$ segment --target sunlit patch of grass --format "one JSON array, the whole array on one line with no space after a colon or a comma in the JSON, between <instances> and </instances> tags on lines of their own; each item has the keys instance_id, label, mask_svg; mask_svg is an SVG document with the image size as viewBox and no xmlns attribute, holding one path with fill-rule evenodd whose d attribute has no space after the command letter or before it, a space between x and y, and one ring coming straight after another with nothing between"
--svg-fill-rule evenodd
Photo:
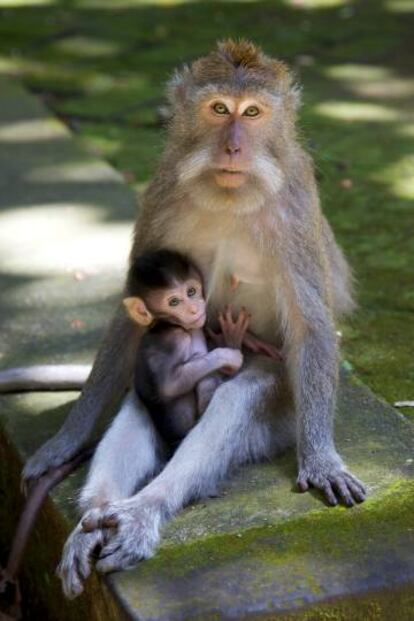
<instances>
[{"instance_id":1,"label":"sunlit patch of grass","mask_svg":"<svg viewBox=\"0 0 414 621\"><path fill-rule=\"evenodd\" d=\"M391 73L390 69L381 66L349 63L344 63L342 64L329 66L322 70L322 73L328 77L340 80L356 80L373 81L389 79L391 77Z\"/></svg>"},{"instance_id":2,"label":"sunlit patch of grass","mask_svg":"<svg viewBox=\"0 0 414 621\"><path fill-rule=\"evenodd\" d=\"M57 0L1 0L0 5L1 8L15 8L24 7L39 6L55 4Z\"/></svg>"},{"instance_id":3,"label":"sunlit patch of grass","mask_svg":"<svg viewBox=\"0 0 414 621\"><path fill-rule=\"evenodd\" d=\"M18 72L19 66L19 60L14 58L10 55L11 56L0 56L0 75L3 74L8 75L12 75Z\"/></svg>"},{"instance_id":4,"label":"sunlit patch of grass","mask_svg":"<svg viewBox=\"0 0 414 621\"><path fill-rule=\"evenodd\" d=\"M400 125L400 126L396 128L396 133L401 136L404 137L414 138L414 123L405 123Z\"/></svg>"},{"instance_id":5,"label":"sunlit patch of grass","mask_svg":"<svg viewBox=\"0 0 414 621\"><path fill-rule=\"evenodd\" d=\"M387 182L390 190L396 197L410 200L414 199L414 155L407 155L402 157L397 161L381 170L372 174L372 179L377 182ZM408 208L414 209L413 205L407 205Z\"/></svg>"},{"instance_id":6,"label":"sunlit patch of grass","mask_svg":"<svg viewBox=\"0 0 414 621\"><path fill-rule=\"evenodd\" d=\"M388 0L385 4L386 8L391 12L397 13L401 13L414 12L414 0Z\"/></svg>"},{"instance_id":7,"label":"sunlit patch of grass","mask_svg":"<svg viewBox=\"0 0 414 621\"><path fill-rule=\"evenodd\" d=\"M398 111L386 106L364 102L342 101L325 101L314 106L313 111L318 114L334 119L345 121L369 121L376 122L380 121L385 122L396 121L401 117Z\"/></svg>"},{"instance_id":8,"label":"sunlit patch of grass","mask_svg":"<svg viewBox=\"0 0 414 621\"><path fill-rule=\"evenodd\" d=\"M351 4L350 0L284 0L285 4L293 8L317 9L332 8L339 7L343 7Z\"/></svg>"},{"instance_id":9,"label":"sunlit patch of grass","mask_svg":"<svg viewBox=\"0 0 414 621\"><path fill-rule=\"evenodd\" d=\"M414 96L414 79L410 78L405 78L395 76L391 70L381 66L345 63L345 64L330 66L322 71L327 77L346 82L347 86L356 94L362 97L366 97L390 99L395 99Z\"/></svg>"},{"instance_id":10,"label":"sunlit patch of grass","mask_svg":"<svg viewBox=\"0 0 414 621\"><path fill-rule=\"evenodd\" d=\"M61 40L54 45L56 49L69 55L88 58L89 57L101 57L112 56L120 51L122 47L119 43L115 42L88 36L74 36Z\"/></svg>"}]
</instances>

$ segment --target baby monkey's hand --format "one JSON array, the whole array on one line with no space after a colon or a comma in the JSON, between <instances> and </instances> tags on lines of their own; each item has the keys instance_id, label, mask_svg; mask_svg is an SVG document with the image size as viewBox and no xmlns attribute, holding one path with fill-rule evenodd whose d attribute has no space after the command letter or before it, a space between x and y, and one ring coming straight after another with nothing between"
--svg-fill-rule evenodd
<instances>
[{"instance_id":1,"label":"baby monkey's hand","mask_svg":"<svg viewBox=\"0 0 414 621\"><path fill-rule=\"evenodd\" d=\"M225 346L236 349L241 349L246 332L249 325L251 316L243 306L237 318L233 321L233 310L231 305L225 307L224 313L219 313L218 318L222 333L224 344Z\"/></svg>"}]
</instances>

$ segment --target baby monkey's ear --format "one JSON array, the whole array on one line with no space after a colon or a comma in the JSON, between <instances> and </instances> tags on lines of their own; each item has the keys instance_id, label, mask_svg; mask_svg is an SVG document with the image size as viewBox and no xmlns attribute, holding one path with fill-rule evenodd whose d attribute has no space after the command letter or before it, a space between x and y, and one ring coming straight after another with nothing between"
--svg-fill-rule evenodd
<instances>
[{"instance_id":1,"label":"baby monkey's ear","mask_svg":"<svg viewBox=\"0 0 414 621\"><path fill-rule=\"evenodd\" d=\"M146 306L144 301L139 297L129 297L123 299L123 303L125 307L130 318L135 322L142 326L148 327L154 320L153 316Z\"/></svg>"}]
</instances>

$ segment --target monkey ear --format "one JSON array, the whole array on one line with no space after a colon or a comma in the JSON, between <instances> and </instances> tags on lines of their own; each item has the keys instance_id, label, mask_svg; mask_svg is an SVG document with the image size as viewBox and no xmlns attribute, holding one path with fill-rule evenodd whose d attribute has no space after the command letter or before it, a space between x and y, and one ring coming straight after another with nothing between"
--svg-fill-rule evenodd
<instances>
[{"instance_id":1,"label":"monkey ear","mask_svg":"<svg viewBox=\"0 0 414 621\"><path fill-rule=\"evenodd\" d=\"M129 316L134 322L146 327L150 325L154 320L153 316L146 306L142 298L136 297L129 297L123 299L123 303L126 309Z\"/></svg>"},{"instance_id":2,"label":"monkey ear","mask_svg":"<svg viewBox=\"0 0 414 621\"><path fill-rule=\"evenodd\" d=\"M184 65L180 71L176 70L172 77L167 84L167 95L169 102L173 106L183 103L185 101L188 88L190 87L193 81L190 67L188 65Z\"/></svg>"}]
</instances>

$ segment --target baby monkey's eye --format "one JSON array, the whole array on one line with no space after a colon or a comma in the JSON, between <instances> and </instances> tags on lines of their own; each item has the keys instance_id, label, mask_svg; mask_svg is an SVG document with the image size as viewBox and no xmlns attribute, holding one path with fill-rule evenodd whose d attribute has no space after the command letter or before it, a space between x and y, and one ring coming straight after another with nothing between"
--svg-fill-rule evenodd
<instances>
[{"instance_id":1,"label":"baby monkey's eye","mask_svg":"<svg viewBox=\"0 0 414 621\"><path fill-rule=\"evenodd\" d=\"M168 303L170 307L177 306L180 302L181 301L177 298L171 298Z\"/></svg>"},{"instance_id":2,"label":"baby monkey's eye","mask_svg":"<svg viewBox=\"0 0 414 621\"><path fill-rule=\"evenodd\" d=\"M193 297L197 292L195 287L189 287L187 291L188 298L189 297Z\"/></svg>"},{"instance_id":3,"label":"baby monkey's eye","mask_svg":"<svg viewBox=\"0 0 414 621\"><path fill-rule=\"evenodd\" d=\"M256 106L250 106L244 111L243 115L250 117L254 117L259 115L259 108Z\"/></svg>"},{"instance_id":4,"label":"baby monkey's eye","mask_svg":"<svg viewBox=\"0 0 414 621\"><path fill-rule=\"evenodd\" d=\"M218 102L212 106L213 109L215 113L222 115L229 114L229 111L225 104Z\"/></svg>"}]
</instances>

